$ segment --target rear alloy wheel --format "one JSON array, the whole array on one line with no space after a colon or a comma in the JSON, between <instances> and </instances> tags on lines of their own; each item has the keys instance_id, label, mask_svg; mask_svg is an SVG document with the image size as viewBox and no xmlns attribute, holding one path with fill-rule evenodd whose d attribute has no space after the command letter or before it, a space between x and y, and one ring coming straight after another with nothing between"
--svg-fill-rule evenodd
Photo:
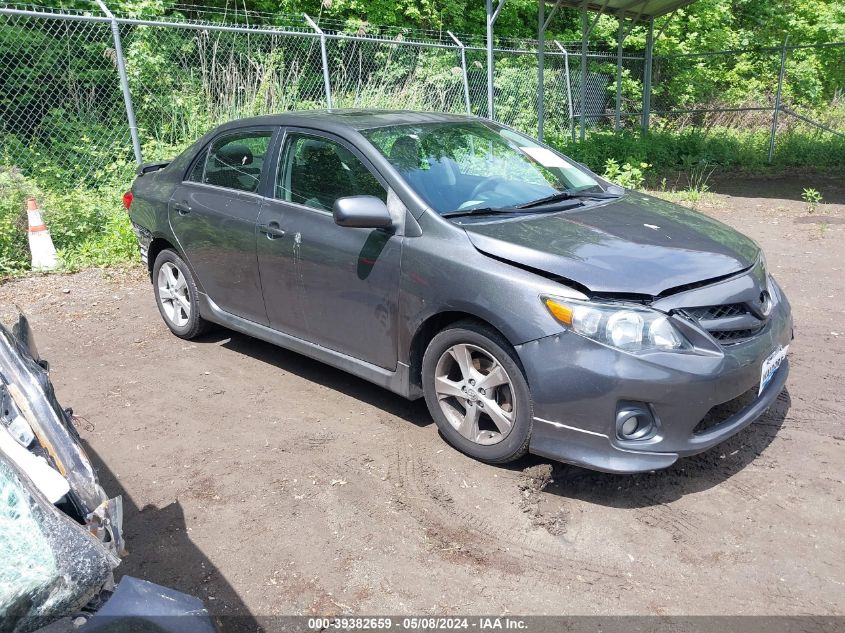
<instances>
[{"instance_id":1,"label":"rear alloy wheel","mask_svg":"<svg viewBox=\"0 0 845 633\"><path fill-rule=\"evenodd\" d=\"M477 459L497 463L510 461L523 455L527 450L533 416L532 405L529 389L512 348L499 334L490 328L471 322L463 322L438 334L429 345L423 360L423 379L426 401L431 414L446 439L458 449Z\"/></svg>"},{"instance_id":2,"label":"rear alloy wheel","mask_svg":"<svg viewBox=\"0 0 845 633\"><path fill-rule=\"evenodd\" d=\"M187 280L175 265L166 261L159 270L157 278L159 302L166 319L176 327L185 327L189 321L191 313L191 308Z\"/></svg>"},{"instance_id":3,"label":"rear alloy wheel","mask_svg":"<svg viewBox=\"0 0 845 633\"><path fill-rule=\"evenodd\" d=\"M174 334L185 339L193 339L204 331L208 324L199 316L196 285L185 262L173 250L162 250L157 257L153 269L153 282L157 305L165 323Z\"/></svg>"}]
</instances>

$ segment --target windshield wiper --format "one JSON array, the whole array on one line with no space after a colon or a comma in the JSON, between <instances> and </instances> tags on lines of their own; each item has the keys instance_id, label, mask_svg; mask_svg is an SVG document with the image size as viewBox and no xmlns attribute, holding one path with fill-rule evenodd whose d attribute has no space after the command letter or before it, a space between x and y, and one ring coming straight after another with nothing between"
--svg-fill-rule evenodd
<instances>
[{"instance_id":1,"label":"windshield wiper","mask_svg":"<svg viewBox=\"0 0 845 633\"><path fill-rule=\"evenodd\" d=\"M440 214L441 217L448 218L460 218L471 215L526 215L530 213L534 214L547 212L545 209L541 211L534 209L528 209L521 207L480 207L476 209L467 209L455 211L449 211ZM579 201L571 206L579 206L584 203ZM556 208L554 209L549 209L549 211L559 211L560 209Z\"/></svg>"},{"instance_id":2,"label":"windshield wiper","mask_svg":"<svg viewBox=\"0 0 845 633\"><path fill-rule=\"evenodd\" d=\"M527 209L568 200L585 198L600 199L612 199L619 198L620 195L602 192L579 191L565 190L546 197L525 203L516 207L518 209Z\"/></svg>"},{"instance_id":3,"label":"windshield wiper","mask_svg":"<svg viewBox=\"0 0 845 633\"><path fill-rule=\"evenodd\" d=\"M509 213L518 212L515 207L504 207L500 208L494 207L481 207L477 208L451 211L441 213L441 217L460 217L476 215L492 215L502 213Z\"/></svg>"},{"instance_id":4,"label":"windshield wiper","mask_svg":"<svg viewBox=\"0 0 845 633\"><path fill-rule=\"evenodd\" d=\"M445 212L440 216L451 218L478 215L490 215L505 214L509 215L530 214L534 214L559 211L566 208L575 207L583 205L580 198L587 196L574 196L560 199L564 202L569 201L572 203L564 207L560 205L556 205L553 209L545 209L541 210L533 208L533 204L523 205L508 207L485 207Z\"/></svg>"}]
</instances>

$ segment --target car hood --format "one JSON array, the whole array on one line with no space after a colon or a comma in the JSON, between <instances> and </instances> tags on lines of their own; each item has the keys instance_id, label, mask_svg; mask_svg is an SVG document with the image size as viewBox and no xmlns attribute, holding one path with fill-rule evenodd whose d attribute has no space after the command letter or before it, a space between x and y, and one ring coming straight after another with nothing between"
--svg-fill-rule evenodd
<instances>
[{"instance_id":1,"label":"car hood","mask_svg":"<svg viewBox=\"0 0 845 633\"><path fill-rule=\"evenodd\" d=\"M490 222L466 222L463 227L474 246L485 254L573 281L595 293L631 293L655 296L675 288L736 273L753 265L759 255L759 247L750 239L722 223L699 213L650 196L631 191L623 197L603 204L581 207L575 210Z\"/></svg>"}]
</instances>

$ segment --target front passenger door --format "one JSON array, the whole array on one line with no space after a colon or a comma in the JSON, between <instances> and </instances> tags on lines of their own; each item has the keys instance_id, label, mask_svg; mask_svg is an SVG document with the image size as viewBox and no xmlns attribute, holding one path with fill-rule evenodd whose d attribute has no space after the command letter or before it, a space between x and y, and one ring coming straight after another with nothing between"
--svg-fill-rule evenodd
<instances>
[{"instance_id":1,"label":"front passenger door","mask_svg":"<svg viewBox=\"0 0 845 633\"><path fill-rule=\"evenodd\" d=\"M285 137L276 174L273 199L266 202L259 219L259 230L274 229L275 234L262 233L258 240L259 263L269 319L272 327L358 359L389 369L395 369L397 360L398 295L402 237L388 230L340 227L333 222L332 207L336 198L354 195L373 195L387 201L387 187L359 152L340 138L307 130L289 130Z\"/></svg>"}]
</instances>

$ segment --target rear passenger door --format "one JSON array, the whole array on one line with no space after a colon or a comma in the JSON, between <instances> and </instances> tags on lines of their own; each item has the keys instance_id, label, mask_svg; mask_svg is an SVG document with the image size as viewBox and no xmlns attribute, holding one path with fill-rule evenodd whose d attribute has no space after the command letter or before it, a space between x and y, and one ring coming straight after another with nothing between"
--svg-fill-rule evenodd
<instances>
[{"instance_id":1,"label":"rear passenger door","mask_svg":"<svg viewBox=\"0 0 845 633\"><path fill-rule=\"evenodd\" d=\"M267 161L275 130L271 128L247 128L224 132L210 143L205 152L200 154L190 168L183 182L176 189L169 205L169 216L172 229L187 260L197 276L201 288L215 304L227 312L260 324L268 323L262 295L256 252L256 223L261 207L261 185L264 174L269 168Z\"/></svg>"}]
</instances>

